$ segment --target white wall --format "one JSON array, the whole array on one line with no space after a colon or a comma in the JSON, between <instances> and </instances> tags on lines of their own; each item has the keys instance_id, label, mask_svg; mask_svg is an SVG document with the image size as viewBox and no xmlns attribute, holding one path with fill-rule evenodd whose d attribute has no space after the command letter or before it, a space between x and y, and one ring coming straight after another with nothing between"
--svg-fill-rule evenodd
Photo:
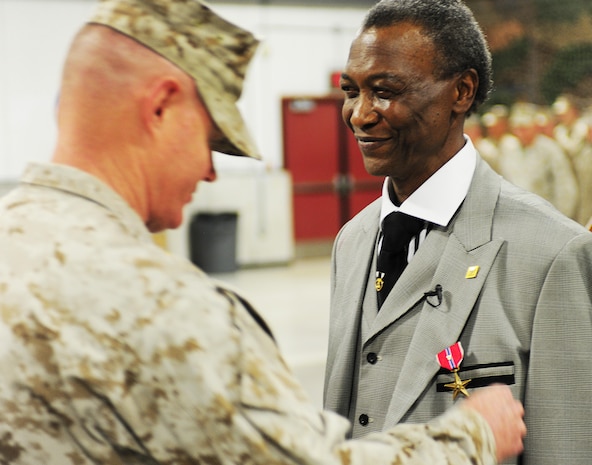
<instances>
[{"instance_id":1,"label":"white wall","mask_svg":"<svg viewBox=\"0 0 592 465\"><path fill-rule=\"evenodd\" d=\"M255 32L263 42L251 66L240 105L256 141L264 156L264 163L233 157L216 155L216 164L219 170L255 171L280 168L282 164L281 110L281 96L325 94L329 89L330 72L341 68L346 60L349 44L363 17L366 9L277 7L263 6L219 5L213 0L208 3L228 19ZM94 0L0 0L0 179L18 177L26 163L31 160L46 160L50 157L55 138L54 112L62 63L72 37L94 8Z\"/></svg>"},{"instance_id":2,"label":"white wall","mask_svg":"<svg viewBox=\"0 0 592 465\"><path fill-rule=\"evenodd\" d=\"M62 65L70 39L91 10L92 3L87 1L49 0L0 0L0 178L14 178L20 174L26 162L30 160L45 160L50 157L55 138L54 111Z\"/></svg>"}]
</instances>

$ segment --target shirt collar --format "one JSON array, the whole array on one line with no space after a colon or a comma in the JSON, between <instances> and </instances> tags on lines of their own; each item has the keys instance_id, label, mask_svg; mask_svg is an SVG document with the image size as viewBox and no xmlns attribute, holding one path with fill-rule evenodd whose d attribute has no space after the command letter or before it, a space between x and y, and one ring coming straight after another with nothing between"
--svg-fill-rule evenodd
<instances>
[{"instance_id":1,"label":"shirt collar","mask_svg":"<svg viewBox=\"0 0 592 465\"><path fill-rule=\"evenodd\" d=\"M150 234L139 216L127 203L124 199L109 186L99 179L85 172L70 166L51 163L30 163L26 168L21 178L21 182L57 189L92 201L110 210L127 229L130 233L139 238L144 238L150 240Z\"/></svg>"},{"instance_id":2,"label":"shirt collar","mask_svg":"<svg viewBox=\"0 0 592 465\"><path fill-rule=\"evenodd\" d=\"M465 135L465 144L461 150L429 178L398 207L391 200L389 194L390 178L386 178L383 184L380 223L390 213L398 211L441 226L447 226L451 219L462 203L467 195L476 165L476 151L470 139Z\"/></svg>"}]
</instances>

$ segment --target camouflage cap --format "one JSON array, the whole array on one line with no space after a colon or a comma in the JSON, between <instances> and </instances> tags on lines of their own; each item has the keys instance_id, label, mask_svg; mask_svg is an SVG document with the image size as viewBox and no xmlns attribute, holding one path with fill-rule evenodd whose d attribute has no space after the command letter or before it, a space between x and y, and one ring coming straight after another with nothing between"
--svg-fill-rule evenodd
<instances>
[{"instance_id":1,"label":"camouflage cap","mask_svg":"<svg viewBox=\"0 0 592 465\"><path fill-rule=\"evenodd\" d=\"M210 148L223 153L261 158L236 104L241 94L246 70L258 44L257 39L249 32L223 19L198 0L101 0L89 22L108 26L136 40L172 62L194 79L200 94L212 118L224 137L214 142Z\"/></svg>"}]
</instances>

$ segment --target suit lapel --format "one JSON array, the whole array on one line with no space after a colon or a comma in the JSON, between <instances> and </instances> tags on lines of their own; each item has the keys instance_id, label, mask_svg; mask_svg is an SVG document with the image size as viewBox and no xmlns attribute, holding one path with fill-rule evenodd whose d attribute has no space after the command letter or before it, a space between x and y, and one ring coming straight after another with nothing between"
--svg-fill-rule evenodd
<instances>
[{"instance_id":1,"label":"suit lapel","mask_svg":"<svg viewBox=\"0 0 592 465\"><path fill-rule=\"evenodd\" d=\"M432 280L438 264L432 257L439 256L447 241L448 236L446 232L435 234L433 230L428 236L391 291L375 319L364 343L368 342L383 330L409 311L423 298L424 292L429 291Z\"/></svg>"},{"instance_id":2,"label":"suit lapel","mask_svg":"<svg viewBox=\"0 0 592 465\"><path fill-rule=\"evenodd\" d=\"M398 308L392 314L378 315L369 340L410 310L421 312L407 355L404 360L387 414L387 424L394 424L400 420L428 387L439 368L436 357L437 353L458 341L503 242L490 239L495 206L499 195L500 179L487 165L479 160L471 186L462 207L447 228L436 228L432 230L404 273L391 292L389 299L398 299ZM433 309L423 298L424 292L434 289L437 283L443 287L443 299L441 305ZM473 277L467 274L468 268L479 266L477 274Z\"/></svg>"},{"instance_id":3,"label":"suit lapel","mask_svg":"<svg viewBox=\"0 0 592 465\"><path fill-rule=\"evenodd\" d=\"M440 367L436 358L437 353L458 341L502 243L501 241L492 241L468 253L455 236L451 236L447 242L443 255L443 260L433 276L432 289L439 283L443 289L442 305L434 308L424 301L421 307L421 314L399 377L387 415L389 422L398 422L428 386ZM479 265L479 272L475 278L467 278L467 268Z\"/></svg>"},{"instance_id":4,"label":"suit lapel","mask_svg":"<svg viewBox=\"0 0 592 465\"><path fill-rule=\"evenodd\" d=\"M339 280L334 284L338 287L332 294L332 318L330 331L338 336L330 337L330 346L328 350L327 370L325 377L324 407L328 409L335 411L344 416L348 415L349 405L351 398L352 380L355 370L356 357L359 347L360 326L362 317L362 305L367 286L368 275L375 273L370 268L373 262L374 250L378 227L380 208L380 203L377 201L359 214L355 220L360 222L361 228L352 228L355 235L348 238L348 243L356 244L356 247L347 247L347 253L334 250L333 256L339 255L340 259L338 266L340 270L339 275L344 281ZM335 249L340 249L340 235L335 240Z\"/></svg>"}]
</instances>

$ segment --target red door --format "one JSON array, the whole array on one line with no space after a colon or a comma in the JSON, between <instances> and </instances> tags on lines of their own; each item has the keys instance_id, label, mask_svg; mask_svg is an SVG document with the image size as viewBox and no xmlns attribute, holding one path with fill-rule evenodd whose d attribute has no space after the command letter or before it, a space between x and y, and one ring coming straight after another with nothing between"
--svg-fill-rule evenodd
<instances>
[{"instance_id":1,"label":"red door","mask_svg":"<svg viewBox=\"0 0 592 465\"><path fill-rule=\"evenodd\" d=\"M282 102L284 153L284 166L291 173L293 184L293 203L295 240L299 242L313 240L333 240L342 225L366 205L379 196L382 180L371 176L366 173L356 141L341 119L342 97L329 95L324 97L285 97Z\"/></svg>"}]
</instances>

